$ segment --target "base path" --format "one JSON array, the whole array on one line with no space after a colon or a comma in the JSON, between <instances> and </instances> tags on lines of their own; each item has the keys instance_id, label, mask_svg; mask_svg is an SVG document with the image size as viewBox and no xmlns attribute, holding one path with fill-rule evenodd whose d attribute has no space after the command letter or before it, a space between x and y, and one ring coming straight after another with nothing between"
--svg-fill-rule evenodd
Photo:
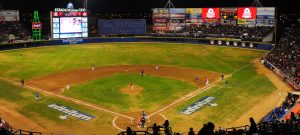
<instances>
[{"instance_id":1,"label":"base path","mask_svg":"<svg viewBox=\"0 0 300 135\"><path fill-rule=\"evenodd\" d=\"M205 84L205 78L208 78L210 82L213 82L221 76L221 74L204 70L194 69L181 67L171 66L160 66L157 70L155 65L121 65L117 66L97 67L93 71L92 68L78 69L61 73L50 74L50 75L37 78L27 81L26 85L32 86L39 89L50 92L58 94L62 92L65 87L70 83L70 86L80 84L89 81L95 80L101 78L110 76L114 74L125 73L139 73L143 70L145 75L150 75L162 77L179 80L191 82L198 87L203 87ZM200 78L197 82L195 79L197 76Z\"/></svg>"}]
</instances>

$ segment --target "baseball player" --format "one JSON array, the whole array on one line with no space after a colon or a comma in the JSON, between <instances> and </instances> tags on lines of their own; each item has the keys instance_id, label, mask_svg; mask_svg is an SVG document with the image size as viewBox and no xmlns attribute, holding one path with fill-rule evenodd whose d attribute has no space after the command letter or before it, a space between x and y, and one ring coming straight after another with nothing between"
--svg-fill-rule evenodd
<instances>
[{"instance_id":1,"label":"baseball player","mask_svg":"<svg viewBox=\"0 0 300 135\"><path fill-rule=\"evenodd\" d=\"M141 72L141 76L144 76L144 70L142 68Z\"/></svg>"},{"instance_id":2,"label":"baseball player","mask_svg":"<svg viewBox=\"0 0 300 135\"><path fill-rule=\"evenodd\" d=\"M35 96L36 103L37 102L39 101L39 93L36 93Z\"/></svg>"},{"instance_id":3,"label":"baseball player","mask_svg":"<svg viewBox=\"0 0 300 135\"><path fill-rule=\"evenodd\" d=\"M95 66L93 64L91 67L92 72L93 71L95 70Z\"/></svg>"},{"instance_id":4,"label":"baseball player","mask_svg":"<svg viewBox=\"0 0 300 135\"><path fill-rule=\"evenodd\" d=\"M207 77L206 79L206 86L210 85L209 84L209 81Z\"/></svg>"}]
</instances>

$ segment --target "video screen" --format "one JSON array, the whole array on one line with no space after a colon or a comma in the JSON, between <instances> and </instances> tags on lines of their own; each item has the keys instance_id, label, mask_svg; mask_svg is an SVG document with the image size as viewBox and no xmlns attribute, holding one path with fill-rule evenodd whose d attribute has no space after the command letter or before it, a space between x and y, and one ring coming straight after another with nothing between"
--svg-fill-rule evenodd
<instances>
[{"instance_id":1,"label":"video screen","mask_svg":"<svg viewBox=\"0 0 300 135\"><path fill-rule=\"evenodd\" d=\"M67 33L82 32L82 17L61 17L60 20L60 33Z\"/></svg>"},{"instance_id":2,"label":"video screen","mask_svg":"<svg viewBox=\"0 0 300 135\"><path fill-rule=\"evenodd\" d=\"M52 26L53 38L67 38L84 37L88 37L88 18L86 17L54 17L52 20Z\"/></svg>"}]
</instances>

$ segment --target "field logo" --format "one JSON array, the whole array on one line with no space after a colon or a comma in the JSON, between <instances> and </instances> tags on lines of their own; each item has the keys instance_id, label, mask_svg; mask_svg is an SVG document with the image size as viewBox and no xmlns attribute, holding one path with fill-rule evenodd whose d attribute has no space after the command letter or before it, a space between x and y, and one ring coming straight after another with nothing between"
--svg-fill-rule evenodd
<instances>
[{"instance_id":1,"label":"field logo","mask_svg":"<svg viewBox=\"0 0 300 135\"><path fill-rule=\"evenodd\" d=\"M206 13L207 18L215 18L215 13L213 9L211 8L209 8L207 14Z\"/></svg>"},{"instance_id":2,"label":"field logo","mask_svg":"<svg viewBox=\"0 0 300 135\"><path fill-rule=\"evenodd\" d=\"M251 18L252 16L251 12L249 8L245 8L242 16L244 18Z\"/></svg>"},{"instance_id":3,"label":"field logo","mask_svg":"<svg viewBox=\"0 0 300 135\"><path fill-rule=\"evenodd\" d=\"M87 121L96 117L79 111L73 109L62 105L56 104L55 103L53 104L48 105L48 107L53 109L56 110L57 110L64 113L69 116L72 116L78 119Z\"/></svg>"},{"instance_id":4,"label":"field logo","mask_svg":"<svg viewBox=\"0 0 300 135\"><path fill-rule=\"evenodd\" d=\"M187 107L181 111L179 112L182 114L190 115L198 110L204 106L208 104L214 100L215 100L215 97L211 97L205 96L207 97L202 98L196 102Z\"/></svg>"}]
</instances>

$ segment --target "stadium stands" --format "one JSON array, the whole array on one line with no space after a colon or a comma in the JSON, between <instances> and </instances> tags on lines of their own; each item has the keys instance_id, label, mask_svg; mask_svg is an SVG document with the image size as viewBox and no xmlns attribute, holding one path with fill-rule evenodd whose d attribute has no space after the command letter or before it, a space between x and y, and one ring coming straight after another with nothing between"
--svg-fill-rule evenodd
<instances>
[{"instance_id":1,"label":"stadium stands","mask_svg":"<svg viewBox=\"0 0 300 135\"><path fill-rule=\"evenodd\" d=\"M0 21L0 32L1 30L0 37L0 42L4 42L8 41L8 37L11 35L14 35L16 41L17 40L23 40L29 38L30 40L30 32L25 29L20 22L16 21L5 21L7 22L3 21L4 22Z\"/></svg>"},{"instance_id":2,"label":"stadium stands","mask_svg":"<svg viewBox=\"0 0 300 135\"><path fill-rule=\"evenodd\" d=\"M251 27L244 26L224 25L189 25L184 27L181 31L177 32L178 33L188 32L186 36L193 37L200 37L202 38L207 37L226 38L234 38L241 39L245 41L262 41L263 38L269 34L274 30L274 27L263 26Z\"/></svg>"},{"instance_id":3,"label":"stadium stands","mask_svg":"<svg viewBox=\"0 0 300 135\"><path fill-rule=\"evenodd\" d=\"M266 116L257 124L256 123L253 118L249 118L250 126L246 125L245 126L223 129L220 127L216 129L214 124L210 122L204 124L202 128L198 130L195 130L191 127L187 135L244 135L296 135L300 134L300 112L298 115L291 111L291 115L287 119L283 119L286 114L294 107L299 99L299 95L296 95L289 93L285 100L280 107L276 108ZM167 131L165 127L164 128L165 123L161 126L155 123L152 127L148 127L146 131L133 131L128 126L127 130L120 133L117 135L133 135L137 134L154 135L181 135L183 133L173 132L170 126Z\"/></svg>"},{"instance_id":4,"label":"stadium stands","mask_svg":"<svg viewBox=\"0 0 300 135\"><path fill-rule=\"evenodd\" d=\"M4 120L0 117L0 135L9 135L10 133L10 125Z\"/></svg>"},{"instance_id":5,"label":"stadium stands","mask_svg":"<svg viewBox=\"0 0 300 135\"><path fill-rule=\"evenodd\" d=\"M288 110L289 110L295 105L296 101L299 97L298 95L293 95L289 93L286 99L280 107L277 107L270 112L267 116L262 119L262 122L274 122L279 120L283 118L286 114Z\"/></svg>"},{"instance_id":6,"label":"stadium stands","mask_svg":"<svg viewBox=\"0 0 300 135\"><path fill-rule=\"evenodd\" d=\"M298 87L300 84L300 37L299 30L292 28L287 28L286 31L281 39L278 43L274 50L268 55L266 59L277 68L284 73L287 77L292 79L293 81L297 83Z\"/></svg>"}]
</instances>

